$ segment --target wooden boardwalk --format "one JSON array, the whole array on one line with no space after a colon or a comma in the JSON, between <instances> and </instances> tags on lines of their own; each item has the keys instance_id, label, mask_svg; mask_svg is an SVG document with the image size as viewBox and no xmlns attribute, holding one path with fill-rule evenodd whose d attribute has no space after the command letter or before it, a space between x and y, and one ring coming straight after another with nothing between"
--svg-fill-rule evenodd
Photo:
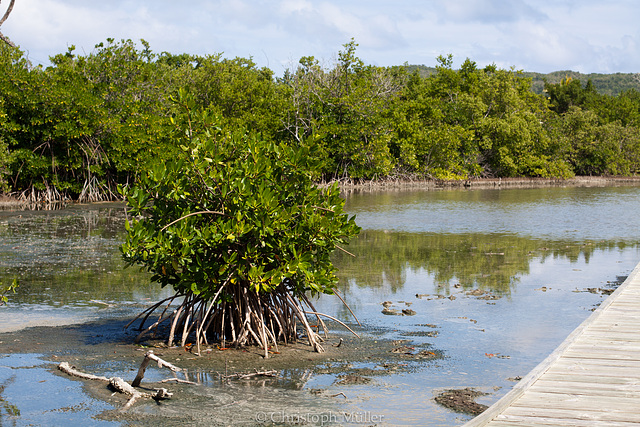
<instances>
[{"instance_id":1,"label":"wooden boardwalk","mask_svg":"<svg viewBox=\"0 0 640 427\"><path fill-rule=\"evenodd\" d=\"M525 377L507 394L483 413L467 423L464 427L489 426L640 426L640 263L622 285L603 302L556 350Z\"/></svg>"}]
</instances>

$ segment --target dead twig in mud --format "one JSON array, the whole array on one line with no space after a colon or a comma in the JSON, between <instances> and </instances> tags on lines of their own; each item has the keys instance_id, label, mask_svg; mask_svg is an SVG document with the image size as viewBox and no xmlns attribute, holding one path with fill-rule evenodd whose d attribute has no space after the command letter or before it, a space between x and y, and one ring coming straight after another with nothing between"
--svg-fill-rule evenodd
<instances>
[{"instance_id":1,"label":"dead twig in mud","mask_svg":"<svg viewBox=\"0 0 640 427\"><path fill-rule=\"evenodd\" d=\"M118 377L109 378L109 384L112 388L121 393L132 396L130 398L121 410L124 411L133 405L138 398L151 398L155 400L170 398L173 394L163 388L157 389L155 394L146 393L138 391L122 379Z\"/></svg>"},{"instance_id":2,"label":"dead twig in mud","mask_svg":"<svg viewBox=\"0 0 640 427\"><path fill-rule=\"evenodd\" d=\"M164 388L158 388L155 393L151 393L141 392L135 389L140 384L149 361L153 360L157 362L159 368L167 367L173 371L179 371L183 370L159 358L149 351L145 356L136 377L131 385L119 377L113 377L109 378L102 376L98 376L81 372L76 369L67 362L62 362L58 365L58 369L70 375L84 379L108 382L113 389L119 392L130 396L130 398L121 410L124 411L131 407L137 399L144 398L150 398L157 400L170 398L173 394Z\"/></svg>"},{"instance_id":3,"label":"dead twig in mud","mask_svg":"<svg viewBox=\"0 0 640 427\"><path fill-rule=\"evenodd\" d=\"M186 380L182 380L178 378L170 378L168 379L167 379L159 381L159 383L163 383L170 382L174 381L178 383L193 385L198 385L197 383L192 381Z\"/></svg>"},{"instance_id":4,"label":"dead twig in mud","mask_svg":"<svg viewBox=\"0 0 640 427\"><path fill-rule=\"evenodd\" d=\"M237 373L229 375L221 375L221 379L247 379L252 378L258 376L273 377L277 377L279 371L276 370L260 371L256 371L252 373Z\"/></svg>"}]
</instances>

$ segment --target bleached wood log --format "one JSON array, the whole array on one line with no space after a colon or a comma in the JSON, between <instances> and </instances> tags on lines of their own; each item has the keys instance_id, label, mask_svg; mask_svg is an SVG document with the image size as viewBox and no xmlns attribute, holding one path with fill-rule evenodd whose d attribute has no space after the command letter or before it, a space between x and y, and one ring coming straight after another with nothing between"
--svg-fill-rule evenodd
<instances>
[{"instance_id":1,"label":"bleached wood log","mask_svg":"<svg viewBox=\"0 0 640 427\"><path fill-rule=\"evenodd\" d=\"M81 378L91 380L99 380L107 382L110 380L103 376L97 376L90 374L84 373L77 370L67 362L62 362L57 366L60 370L72 376L80 377Z\"/></svg>"},{"instance_id":2,"label":"bleached wood log","mask_svg":"<svg viewBox=\"0 0 640 427\"><path fill-rule=\"evenodd\" d=\"M140 392L134 388L139 384L144 374L144 371L150 360L155 360L160 368L167 367L174 371L181 371L181 369L163 360L152 354L150 350L145 356L137 377L131 385L119 377L115 377L109 378L85 373L77 370L67 362L61 362L57 368L69 375L89 380L95 380L107 382L115 390L121 393L131 396L130 398L121 410L125 410L132 406L138 398L151 398L155 400L170 398L174 395L165 388L156 389L155 393ZM137 385L133 385L137 382Z\"/></svg>"},{"instance_id":3,"label":"bleached wood log","mask_svg":"<svg viewBox=\"0 0 640 427\"><path fill-rule=\"evenodd\" d=\"M180 372L181 368L175 366L154 355L152 350L149 350L146 354L135 378L131 385L134 387L138 387L140 385L149 362L152 360L158 363L158 368L166 367L175 372Z\"/></svg>"}]
</instances>

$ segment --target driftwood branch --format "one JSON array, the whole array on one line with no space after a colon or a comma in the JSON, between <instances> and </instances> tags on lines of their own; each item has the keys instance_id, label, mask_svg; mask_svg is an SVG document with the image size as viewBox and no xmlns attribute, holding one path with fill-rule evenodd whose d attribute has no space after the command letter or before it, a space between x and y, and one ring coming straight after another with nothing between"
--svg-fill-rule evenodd
<instances>
[{"instance_id":1,"label":"driftwood branch","mask_svg":"<svg viewBox=\"0 0 640 427\"><path fill-rule=\"evenodd\" d=\"M157 389L155 394L140 392L119 377L114 377L109 379L109 384L115 391L132 396L130 398L121 410L123 411L131 407L138 398L151 398L155 400L170 398L173 394L163 388Z\"/></svg>"},{"instance_id":2,"label":"driftwood branch","mask_svg":"<svg viewBox=\"0 0 640 427\"><path fill-rule=\"evenodd\" d=\"M147 352L134 381L131 385L119 377L108 378L103 376L98 376L81 372L76 369L67 362L63 362L58 365L58 368L69 375L89 380L97 380L107 382L111 388L119 392L130 396L130 398L121 410L125 410L131 407L137 399L144 398L151 398L155 400L170 398L173 394L166 389L162 388L156 389L156 393L149 393L141 392L135 389L140 383L144 375L148 363L152 360L158 363L158 368L167 367L175 372L181 371L181 369L155 356L152 351Z\"/></svg>"},{"instance_id":3,"label":"driftwood branch","mask_svg":"<svg viewBox=\"0 0 640 427\"><path fill-rule=\"evenodd\" d=\"M74 376L85 379L92 380L98 380L107 382L110 380L103 376L97 376L90 374L83 373L77 370L67 362L63 362L58 365L59 370L63 371L69 375Z\"/></svg>"},{"instance_id":4,"label":"driftwood branch","mask_svg":"<svg viewBox=\"0 0 640 427\"><path fill-rule=\"evenodd\" d=\"M139 368L138 372L134 380L131 385L133 387L138 387L143 379L148 363L152 360L158 363L158 368L166 367L175 372L181 371L181 368L175 366L165 361L154 355L152 349L146 353L142 363Z\"/></svg>"},{"instance_id":5,"label":"driftwood branch","mask_svg":"<svg viewBox=\"0 0 640 427\"><path fill-rule=\"evenodd\" d=\"M256 371L252 373L238 373L227 375L222 376L223 379L247 379L258 376L272 377L276 377L278 375L278 371L274 370L264 371Z\"/></svg>"}]
</instances>

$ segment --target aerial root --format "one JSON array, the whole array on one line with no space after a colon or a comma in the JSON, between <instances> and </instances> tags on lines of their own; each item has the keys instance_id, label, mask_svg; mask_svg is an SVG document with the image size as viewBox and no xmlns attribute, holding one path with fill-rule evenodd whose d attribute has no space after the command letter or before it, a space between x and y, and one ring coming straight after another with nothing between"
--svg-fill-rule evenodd
<instances>
[{"instance_id":1,"label":"aerial root","mask_svg":"<svg viewBox=\"0 0 640 427\"><path fill-rule=\"evenodd\" d=\"M268 358L272 348L277 354L279 342L289 343L298 341L298 324L302 326L304 334L310 345L317 353L325 351L321 344L328 335L328 329L322 317L332 319L357 336L355 332L345 324L331 316L318 312L305 294L294 296L291 290L284 285L268 294L259 294L240 284L232 284L227 280L212 298L205 298L190 292L186 294L177 294L152 305L133 320L141 319L137 341L149 333L157 330L159 326L170 320L170 324L167 345L172 347L178 343L183 347L189 342L194 344L191 351L200 356L201 346L215 341L221 343L223 348L258 345L264 350L264 357ZM160 311L156 321L145 328L145 325L154 311ZM308 314L317 317L317 325L312 327L307 318ZM319 334L322 327L324 340ZM178 306L170 307L179 300Z\"/></svg>"}]
</instances>

